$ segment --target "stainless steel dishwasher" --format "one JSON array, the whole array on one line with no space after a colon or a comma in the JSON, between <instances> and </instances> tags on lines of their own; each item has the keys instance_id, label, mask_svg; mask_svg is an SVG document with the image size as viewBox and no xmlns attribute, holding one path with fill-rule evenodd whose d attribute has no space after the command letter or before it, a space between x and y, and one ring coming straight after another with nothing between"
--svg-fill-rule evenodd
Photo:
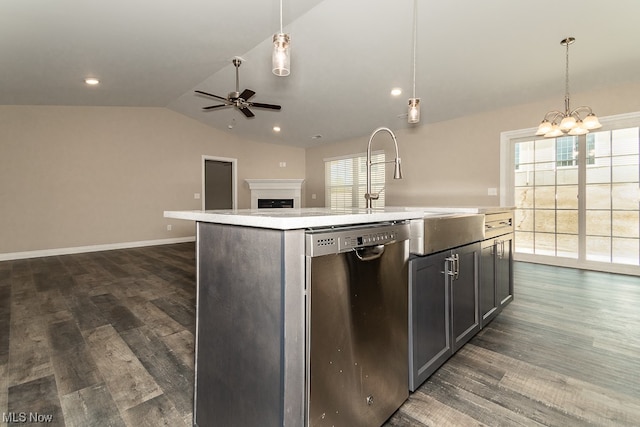
<instances>
[{"instance_id":1,"label":"stainless steel dishwasher","mask_svg":"<svg viewBox=\"0 0 640 427\"><path fill-rule=\"evenodd\" d=\"M307 424L312 427L321 426L373 427L382 425L408 397L408 252L409 223L376 223L359 226L309 230L306 234L306 277L308 301L307 320L307 391L308 395Z\"/></svg>"}]
</instances>

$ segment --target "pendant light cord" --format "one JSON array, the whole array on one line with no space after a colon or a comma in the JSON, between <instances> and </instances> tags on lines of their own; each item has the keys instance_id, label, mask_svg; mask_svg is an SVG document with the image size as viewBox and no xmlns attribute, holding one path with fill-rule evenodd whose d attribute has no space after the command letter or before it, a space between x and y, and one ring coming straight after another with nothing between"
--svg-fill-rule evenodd
<instances>
[{"instance_id":1,"label":"pendant light cord","mask_svg":"<svg viewBox=\"0 0 640 427\"><path fill-rule=\"evenodd\" d=\"M414 5L413 28L413 98L415 98L416 76L416 49L417 27L417 0L414 0Z\"/></svg>"},{"instance_id":2,"label":"pendant light cord","mask_svg":"<svg viewBox=\"0 0 640 427\"><path fill-rule=\"evenodd\" d=\"M569 44L570 46L569 38L567 38L566 49L566 58L565 81L565 113L568 117L569 114L570 108L569 102L570 98L569 87Z\"/></svg>"},{"instance_id":3,"label":"pendant light cord","mask_svg":"<svg viewBox=\"0 0 640 427\"><path fill-rule=\"evenodd\" d=\"M284 33L283 32L283 26L282 9L282 0L280 0L280 34Z\"/></svg>"}]
</instances>

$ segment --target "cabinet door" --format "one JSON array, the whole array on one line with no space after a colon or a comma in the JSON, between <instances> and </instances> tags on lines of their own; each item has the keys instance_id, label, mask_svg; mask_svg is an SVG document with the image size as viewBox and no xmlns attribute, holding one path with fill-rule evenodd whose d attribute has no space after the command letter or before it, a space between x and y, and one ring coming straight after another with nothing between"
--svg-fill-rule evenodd
<instances>
[{"instance_id":1,"label":"cabinet door","mask_svg":"<svg viewBox=\"0 0 640 427\"><path fill-rule=\"evenodd\" d=\"M479 293L480 297L480 305L481 327L483 327L491 321L497 314L499 305L496 293L496 261L495 256L497 243L492 239L481 243L480 268Z\"/></svg>"},{"instance_id":2,"label":"cabinet door","mask_svg":"<svg viewBox=\"0 0 640 427\"><path fill-rule=\"evenodd\" d=\"M499 237L500 242L496 248L496 287L497 301L501 309L513 300L513 246L514 238L512 234Z\"/></svg>"},{"instance_id":3,"label":"cabinet door","mask_svg":"<svg viewBox=\"0 0 640 427\"><path fill-rule=\"evenodd\" d=\"M457 274L450 277L451 288L452 332L452 337L453 353L460 348L480 330L478 302L478 267L480 252L480 243L477 243L459 248L452 251L452 257L457 256Z\"/></svg>"},{"instance_id":4,"label":"cabinet door","mask_svg":"<svg viewBox=\"0 0 640 427\"><path fill-rule=\"evenodd\" d=\"M424 257L415 257L410 260L409 297L409 390L414 391L452 355L450 329L450 305L448 283L444 274L447 253L440 253Z\"/></svg>"}]
</instances>

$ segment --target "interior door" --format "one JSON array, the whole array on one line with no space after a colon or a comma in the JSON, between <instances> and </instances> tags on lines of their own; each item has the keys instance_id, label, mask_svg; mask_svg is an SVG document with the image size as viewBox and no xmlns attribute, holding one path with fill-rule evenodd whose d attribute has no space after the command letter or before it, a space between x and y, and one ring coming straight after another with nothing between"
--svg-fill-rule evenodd
<instances>
[{"instance_id":1,"label":"interior door","mask_svg":"<svg viewBox=\"0 0 640 427\"><path fill-rule=\"evenodd\" d=\"M203 205L203 209L207 210L220 209L231 209L235 207L235 159L225 159L209 157L203 157L203 192L204 196Z\"/></svg>"}]
</instances>

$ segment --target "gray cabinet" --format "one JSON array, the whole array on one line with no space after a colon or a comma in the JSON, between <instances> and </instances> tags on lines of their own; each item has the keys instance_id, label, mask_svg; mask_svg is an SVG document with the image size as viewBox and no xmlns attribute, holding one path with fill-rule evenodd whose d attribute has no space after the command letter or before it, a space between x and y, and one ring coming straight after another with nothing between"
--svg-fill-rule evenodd
<instances>
[{"instance_id":1,"label":"gray cabinet","mask_svg":"<svg viewBox=\"0 0 640 427\"><path fill-rule=\"evenodd\" d=\"M506 305L513 300L513 234L511 233L481 242L480 273L480 310L482 327L488 324L501 310Z\"/></svg>"},{"instance_id":2,"label":"gray cabinet","mask_svg":"<svg viewBox=\"0 0 640 427\"><path fill-rule=\"evenodd\" d=\"M497 301L501 309L513 300L513 262L514 240L514 234L508 234L498 238L500 244L496 247L496 289Z\"/></svg>"},{"instance_id":3,"label":"gray cabinet","mask_svg":"<svg viewBox=\"0 0 640 427\"><path fill-rule=\"evenodd\" d=\"M480 330L478 291L479 291L478 268L480 252L480 244L476 243L452 250L452 256L454 260L454 274L449 274L451 293L451 301L452 311L451 315L452 323L453 352L458 350Z\"/></svg>"},{"instance_id":4,"label":"gray cabinet","mask_svg":"<svg viewBox=\"0 0 640 427\"><path fill-rule=\"evenodd\" d=\"M482 326L487 324L498 314L499 304L496 291L496 257L497 239L491 239L481 242L481 249L480 272L480 313Z\"/></svg>"},{"instance_id":5,"label":"gray cabinet","mask_svg":"<svg viewBox=\"0 0 640 427\"><path fill-rule=\"evenodd\" d=\"M409 293L409 388L413 392L432 374L458 349L472 337L480 328L478 305L478 265L481 245L477 243L422 257L414 257L410 260L409 277L410 286Z\"/></svg>"}]
</instances>

